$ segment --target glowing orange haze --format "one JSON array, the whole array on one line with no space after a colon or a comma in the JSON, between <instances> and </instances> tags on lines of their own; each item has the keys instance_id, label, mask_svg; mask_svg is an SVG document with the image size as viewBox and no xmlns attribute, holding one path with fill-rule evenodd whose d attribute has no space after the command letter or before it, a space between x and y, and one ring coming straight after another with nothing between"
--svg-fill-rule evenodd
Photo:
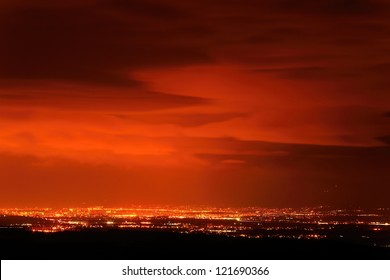
<instances>
[{"instance_id":1,"label":"glowing orange haze","mask_svg":"<svg viewBox=\"0 0 390 280\"><path fill-rule=\"evenodd\" d=\"M390 158L390 101L388 75L390 69L389 44L385 39L390 25L387 15L390 6L380 0L360 6L332 1L319 1L317 5L308 1L294 9L282 1L244 1L240 4L229 1L221 7L215 3L192 1L127 2L121 1L89 1L83 4L71 1L66 4L54 4L49 1L30 1L27 5L1 0L0 5L0 38L3 43L0 49L0 154L0 206L66 206L95 205L116 206L136 204L194 204L282 206L300 205L337 204L360 206L387 204Z\"/></svg>"}]
</instances>

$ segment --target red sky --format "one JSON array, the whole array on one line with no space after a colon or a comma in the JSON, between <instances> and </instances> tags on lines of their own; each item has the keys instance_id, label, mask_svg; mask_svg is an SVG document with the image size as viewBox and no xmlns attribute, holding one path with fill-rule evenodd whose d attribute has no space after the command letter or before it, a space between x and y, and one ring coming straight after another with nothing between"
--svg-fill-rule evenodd
<instances>
[{"instance_id":1,"label":"red sky","mask_svg":"<svg viewBox=\"0 0 390 280\"><path fill-rule=\"evenodd\" d=\"M135 204L182 204L282 206L329 205L354 206L389 206L390 182L390 5L386 0L300 0L225 0L199 1L159 0L96 0L55 2L47 0L0 0L0 206L125 206Z\"/></svg>"}]
</instances>

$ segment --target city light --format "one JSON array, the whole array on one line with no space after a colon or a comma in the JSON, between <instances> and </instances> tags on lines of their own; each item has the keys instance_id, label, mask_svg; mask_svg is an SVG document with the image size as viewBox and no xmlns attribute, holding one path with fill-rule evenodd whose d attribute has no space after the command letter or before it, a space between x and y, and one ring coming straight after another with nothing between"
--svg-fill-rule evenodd
<instances>
[{"instance_id":1,"label":"city light","mask_svg":"<svg viewBox=\"0 0 390 280\"><path fill-rule=\"evenodd\" d=\"M90 208L68 208L56 209L46 208L20 209L16 208L8 209L0 209L0 217L10 217L9 222L1 220L1 228L20 228L34 232L52 233L64 231L79 231L85 229L99 229L104 228L119 229L171 231L186 234L197 233L222 235L236 237L259 238L284 238L307 239L342 238L346 236L374 242L380 233L389 235L390 209L386 208L367 210L360 210L332 209L324 207L295 209L291 208L259 208L255 207L243 208L189 207L142 207L120 208L88 207ZM21 219L13 221L12 217L21 217ZM30 219L27 223L23 217Z\"/></svg>"}]
</instances>

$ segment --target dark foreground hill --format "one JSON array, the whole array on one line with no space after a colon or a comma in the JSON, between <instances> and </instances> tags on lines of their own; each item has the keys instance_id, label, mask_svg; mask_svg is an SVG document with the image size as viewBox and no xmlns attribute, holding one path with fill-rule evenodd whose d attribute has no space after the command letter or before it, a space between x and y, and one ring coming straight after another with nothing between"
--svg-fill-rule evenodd
<instances>
[{"instance_id":1,"label":"dark foreground hill","mask_svg":"<svg viewBox=\"0 0 390 280\"><path fill-rule=\"evenodd\" d=\"M198 234L184 234L160 231L122 230L88 230L53 233L37 233L21 230L0 230L0 259L7 259L390 259L390 248L376 247L353 243L328 240L259 239L254 239Z\"/></svg>"}]
</instances>

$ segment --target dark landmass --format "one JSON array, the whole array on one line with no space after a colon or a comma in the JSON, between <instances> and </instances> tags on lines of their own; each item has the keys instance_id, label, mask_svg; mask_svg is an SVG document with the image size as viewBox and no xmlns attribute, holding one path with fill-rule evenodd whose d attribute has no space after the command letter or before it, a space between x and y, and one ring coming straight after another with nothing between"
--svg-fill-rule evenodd
<instances>
[{"instance_id":1,"label":"dark landmass","mask_svg":"<svg viewBox=\"0 0 390 280\"><path fill-rule=\"evenodd\" d=\"M0 259L7 259L330 259L334 260L345 259L390 259L390 248L378 247L338 240L309 240L266 238L259 239L200 234L184 234L164 231L111 229L71 231L54 233L33 232L20 229L0 229Z\"/></svg>"}]
</instances>

